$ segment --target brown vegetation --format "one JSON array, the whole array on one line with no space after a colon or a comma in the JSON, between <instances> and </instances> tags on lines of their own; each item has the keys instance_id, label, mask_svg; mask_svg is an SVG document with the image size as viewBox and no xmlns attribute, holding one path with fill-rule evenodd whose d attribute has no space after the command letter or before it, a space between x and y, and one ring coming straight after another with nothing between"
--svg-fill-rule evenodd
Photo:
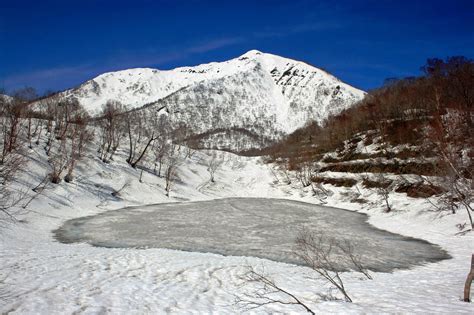
<instances>
[{"instance_id":1,"label":"brown vegetation","mask_svg":"<svg viewBox=\"0 0 474 315\"><path fill-rule=\"evenodd\" d=\"M330 184L337 187L352 187L358 182L354 179L350 178L334 178L317 176L313 176L311 179L314 183Z\"/></svg>"},{"instance_id":2,"label":"brown vegetation","mask_svg":"<svg viewBox=\"0 0 474 315\"><path fill-rule=\"evenodd\" d=\"M418 198L426 198L434 196L439 195L444 192L443 188L436 186L432 184L425 184L420 182L414 183L405 182L405 183L400 184L395 188L395 192L402 193L406 193L409 197Z\"/></svg>"},{"instance_id":3,"label":"brown vegetation","mask_svg":"<svg viewBox=\"0 0 474 315\"><path fill-rule=\"evenodd\" d=\"M334 185L351 185L343 180L330 180L316 176L318 172L328 172L371 173L382 179L386 172L396 175L411 174L419 175L423 184L409 184L398 186L395 191L407 193L409 196L426 198L437 195L441 204L436 206L440 210L446 209L454 213L460 209L465 209L472 227L474 228L472 215L474 162L474 61L463 57L451 57L444 60L430 58L422 68L423 74L418 77L388 80L384 86L368 93L362 101L330 118L321 127L313 122L295 132L279 143L259 151L270 156L266 161L279 163L285 168L298 172L308 164L323 163L312 175L318 183L330 183ZM393 186L389 184L386 188L386 182L364 180L364 187L377 191L383 198L389 211L388 193ZM368 145L372 145L369 152L363 151Z\"/></svg>"},{"instance_id":4,"label":"brown vegetation","mask_svg":"<svg viewBox=\"0 0 474 315\"><path fill-rule=\"evenodd\" d=\"M439 168L443 166L439 163L419 162L398 162L395 160L391 162L383 163L379 161L364 160L364 161L352 163L335 163L324 166L321 170L322 172L329 171L336 172L359 173L382 173L405 174L414 174L430 176L435 175L439 172Z\"/></svg>"},{"instance_id":5,"label":"brown vegetation","mask_svg":"<svg viewBox=\"0 0 474 315\"><path fill-rule=\"evenodd\" d=\"M449 113L457 112L463 130L462 137L453 140L462 142L473 138L473 134L474 72L474 64L472 60L461 57L452 57L444 61L437 59L430 59L423 68L424 76L390 80L382 87L371 92L359 103L328 119L322 127L313 122L289 135L285 140L260 152L271 155L274 162L283 159L291 160L296 163L323 158L323 154L327 152L343 151L344 141L349 150L347 155L343 155L338 158L325 157L325 162L337 162L365 158L364 153L351 153L351 149L360 141L364 141L365 145L371 144L376 136L382 138L381 145L411 144L420 147L420 151L426 152L428 156L436 156L436 147L431 142L426 140L429 136L427 128L439 125L439 121ZM418 152L407 151L395 154L383 151L383 146L381 152L377 155L391 158L396 156L403 158L421 156ZM364 139L359 135L365 135Z\"/></svg>"}]
</instances>

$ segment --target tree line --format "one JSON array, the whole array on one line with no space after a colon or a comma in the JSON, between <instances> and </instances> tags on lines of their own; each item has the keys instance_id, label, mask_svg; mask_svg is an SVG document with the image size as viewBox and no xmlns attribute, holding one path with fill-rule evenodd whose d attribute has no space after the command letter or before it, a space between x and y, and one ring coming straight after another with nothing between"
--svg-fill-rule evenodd
<instances>
[{"instance_id":1,"label":"tree line","mask_svg":"<svg viewBox=\"0 0 474 315\"><path fill-rule=\"evenodd\" d=\"M14 218L12 210L23 207L31 202L26 196L31 194L14 185L19 179L20 171L28 168L30 150L41 148L47 158L47 171L44 178L32 190L37 194L41 193L47 185L74 181L78 162L87 155L94 155L104 163L109 163L115 159L121 145L126 152L126 161L132 168L144 168L145 164L154 174L165 179L165 191L168 196L176 176L177 166L192 155L195 150L182 146L183 139L188 138L190 132L185 123L172 126L167 116L151 109L133 110L117 101L108 101L101 109L97 117L91 117L76 98L64 98L58 93L39 98L33 88L25 88L14 93L12 97L0 95L0 213L3 217ZM20 201L24 205L19 207Z\"/></svg>"}]
</instances>

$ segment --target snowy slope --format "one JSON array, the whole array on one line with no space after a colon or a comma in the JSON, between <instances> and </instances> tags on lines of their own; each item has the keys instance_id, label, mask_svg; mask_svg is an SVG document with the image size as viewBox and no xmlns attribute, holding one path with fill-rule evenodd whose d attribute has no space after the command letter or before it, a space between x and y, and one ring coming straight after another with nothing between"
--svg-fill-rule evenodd
<instances>
[{"instance_id":1,"label":"snowy slope","mask_svg":"<svg viewBox=\"0 0 474 315\"><path fill-rule=\"evenodd\" d=\"M304 125L310 120L321 122L330 115L335 114L362 98L365 93L344 83L324 71L302 62L252 50L237 58L225 62L204 64L193 67L184 67L166 71L144 68L127 70L102 74L74 89L63 92L63 97L75 97L92 114L97 114L108 100L117 100L132 108L138 108L145 105L152 110L165 107L173 124L184 122L196 133L204 133L221 128L243 128L252 132L256 137L277 138L283 134L287 134Z\"/></svg>"},{"instance_id":2,"label":"snowy slope","mask_svg":"<svg viewBox=\"0 0 474 315\"><path fill-rule=\"evenodd\" d=\"M187 252L163 249L103 248L80 244L63 244L56 241L51 231L59 227L66 220L132 205L204 200L226 197L256 197L285 198L319 204L320 200L313 195L309 187L303 188L297 179L291 174L292 184L286 184L285 175L256 159L226 154L225 163L216 173L216 183L210 182L205 161L211 158L207 151L199 151L179 168L179 181L173 187L170 198L165 197L164 179L146 171L140 183L140 170L131 168L125 161L127 152L120 149L118 158L109 164L102 163L96 156L95 148L90 148L87 158L80 162L75 182L48 186L43 193L34 199L18 223L2 231L0 245L0 313L18 314L240 314L245 310L235 303L236 297L259 289L255 283L242 286L242 277L249 266L264 268L279 285L301 299L319 314L472 314L473 305L459 300L469 267L474 234L455 235L459 231L455 225L465 220L465 213L444 216L428 211L430 205L427 200L407 198L405 194L392 194L394 213L383 213L383 201L373 193L361 186L362 197L370 201L366 204L352 203L349 189L326 186L334 192L326 201L328 205L369 213L370 223L379 228L413 237L418 237L439 245L454 258L389 273L372 273L373 280L361 280L360 276L351 272L343 274L344 282L355 303L350 303L334 300L322 300L317 294L329 294L327 283L319 278L308 268L251 257L225 256L207 253ZM23 182L28 193L43 178L48 159L42 145L35 146L28 152L31 159L31 167L24 171ZM302 308L295 305L270 304L245 314L307 314ZM111 192L123 186L125 182L131 182L118 198L112 197Z\"/></svg>"}]
</instances>

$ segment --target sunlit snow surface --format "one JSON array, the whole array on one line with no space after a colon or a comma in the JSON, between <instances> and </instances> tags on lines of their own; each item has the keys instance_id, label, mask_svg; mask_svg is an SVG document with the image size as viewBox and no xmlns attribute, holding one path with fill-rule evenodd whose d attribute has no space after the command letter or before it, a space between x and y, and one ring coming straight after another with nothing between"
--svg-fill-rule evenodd
<instances>
[{"instance_id":1,"label":"sunlit snow surface","mask_svg":"<svg viewBox=\"0 0 474 315\"><path fill-rule=\"evenodd\" d=\"M70 220L55 232L56 238L64 243L83 242L102 247L164 248L198 252L210 252L224 255L243 256L251 256L289 263L302 264L294 254L295 239L303 228L332 237L351 240L354 244L356 253L361 255L364 265L371 270L387 272L397 268L404 268L428 262L449 258L448 254L437 246L422 240L406 237L375 228L366 222L367 215L330 207L325 207L294 201L279 199L247 198L229 198L208 201L160 204L137 207L132 207L106 212L98 215Z\"/></svg>"}]
</instances>

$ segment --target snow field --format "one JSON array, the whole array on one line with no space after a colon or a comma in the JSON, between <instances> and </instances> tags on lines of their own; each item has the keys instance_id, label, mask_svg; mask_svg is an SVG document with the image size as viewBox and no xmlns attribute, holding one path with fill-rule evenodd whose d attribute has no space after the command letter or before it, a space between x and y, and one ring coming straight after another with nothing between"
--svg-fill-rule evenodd
<instances>
[{"instance_id":1,"label":"snow field","mask_svg":"<svg viewBox=\"0 0 474 315\"><path fill-rule=\"evenodd\" d=\"M408 236L421 238L439 245L451 255L452 259L389 273L374 273L374 280L360 280L356 274L344 273L345 284L355 303L335 301L317 301L316 293L327 293L328 287L323 281L310 279L314 274L307 268L250 257L238 257L160 249L110 249L93 247L86 244L62 244L54 240L52 232L67 220L123 207L175 201L194 201L228 197L257 197L282 198L320 204L309 189L303 189L295 179L290 185L284 184L282 173L276 175L257 158L246 158L228 154L225 164L216 174L216 183L210 183L204 159L209 158L207 152L201 150L179 168L179 180L172 189L170 199L165 196L163 179L145 172L142 184L138 181L140 170L133 170L125 163L124 152L120 152L113 163L104 164L94 157L95 151L81 163L75 181L69 184L51 185L30 204L30 212L20 217L20 222L2 230L0 252L2 266L0 270L1 292L6 292L0 302L0 312L16 314L66 314L70 313L93 314L107 313L120 314L156 314L160 313L187 314L233 314L243 312L235 303L235 296L244 290L253 291L253 286L241 286L241 276L249 265L263 267L278 284L301 298L318 313L358 314L363 313L403 313L472 314L473 306L460 300L474 242L472 233L462 236L456 234L456 224L465 221L464 214L441 216L436 213L424 211L430 206L425 200L408 198L402 194L391 194L394 212L387 214L382 212L383 204L372 191L361 188L362 196L370 202L361 205L349 202L351 190L326 186L335 192L325 201L327 205L368 213L371 225ZM32 171L25 172L23 181L29 185L37 184L45 174L46 158L39 147L32 150ZM249 312L257 314L278 313L305 313L300 307L274 304ZM131 182L119 198L112 197L111 192L122 187L125 182Z\"/></svg>"}]
</instances>

